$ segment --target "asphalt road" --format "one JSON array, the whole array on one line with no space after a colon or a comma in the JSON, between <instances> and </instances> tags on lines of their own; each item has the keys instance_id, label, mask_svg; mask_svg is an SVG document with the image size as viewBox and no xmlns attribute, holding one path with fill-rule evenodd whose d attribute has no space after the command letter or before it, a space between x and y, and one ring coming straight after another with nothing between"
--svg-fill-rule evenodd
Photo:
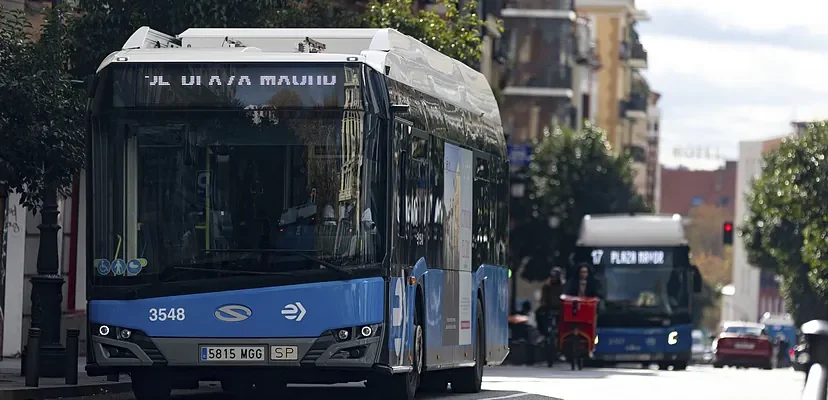
<instances>
[{"instance_id":1,"label":"asphalt road","mask_svg":"<svg viewBox=\"0 0 828 400\"><path fill-rule=\"evenodd\" d=\"M574 400L691 400L797 400L804 381L804 374L785 369L771 371L734 369L714 369L708 366L691 367L686 371L672 371L644 370L639 368L587 369L580 371L571 371L561 366L550 369L545 367L509 367L487 368L482 393L472 395L430 394L417 397L426 399L477 400L532 400L551 399ZM365 400L370 392L360 384L328 386L291 386L288 393L278 398L328 398ZM218 385L212 385L195 392L177 391L175 398L179 400L225 400L230 398L219 391ZM132 396L127 393L82 398L86 400L132 400Z\"/></svg>"}]
</instances>

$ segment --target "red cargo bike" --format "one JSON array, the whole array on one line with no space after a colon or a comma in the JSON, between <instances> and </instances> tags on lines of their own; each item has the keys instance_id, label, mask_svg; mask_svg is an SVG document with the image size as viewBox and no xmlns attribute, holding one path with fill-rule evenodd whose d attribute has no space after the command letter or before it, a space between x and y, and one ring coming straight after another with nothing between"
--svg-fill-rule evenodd
<instances>
[{"instance_id":1,"label":"red cargo bike","mask_svg":"<svg viewBox=\"0 0 828 400\"><path fill-rule=\"evenodd\" d=\"M572 370L583 368L585 359L592 357L595 342L597 319L598 298L562 295L562 312L558 329L558 343L560 351L570 363Z\"/></svg>"}]
</instances>

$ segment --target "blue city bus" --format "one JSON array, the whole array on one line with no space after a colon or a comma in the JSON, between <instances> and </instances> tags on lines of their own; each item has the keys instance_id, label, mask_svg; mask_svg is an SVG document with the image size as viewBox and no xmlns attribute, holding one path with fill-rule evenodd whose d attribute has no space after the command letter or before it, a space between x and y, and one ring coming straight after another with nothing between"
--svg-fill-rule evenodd
<instances>
[{"instance_id":1,"label":"blue city bus","mask_svg":"<svg viewBox=\"0 0 828 400\"><path fill-rule=\"evenodd\" d=\"M619 363L641 363L646 367L655 362L661 369L685 370L691 359L693 294L701 291L701 274L691 263L681 216L633 215L588 216L583 219L575 254L573 274L579 265L589 265L598 284L600 301L596 342L592 363L598 365L613 365Z\"/></svg>"},{"instance_id":2,"label":"blue city bus","mask_svg":"<svg viewBox=\"0 0 828 400\"><path fill-rule=\"evenodd\" d=\"M418 390L480 391L484 366L501 364L508 353L507 292L508 165L505 141L495 98L483 75L392 29L190 29L175 37L144 27L135 32L121 49L107 57L100 66L89 99L87 245L90 262L88 285L88 375L129 374L137 400L167 399L174 388L197 388L199 381L220 381L225 392L273 395L290 383L366 382L386 399L413 399Z\"/></svg>"}]
</instances>

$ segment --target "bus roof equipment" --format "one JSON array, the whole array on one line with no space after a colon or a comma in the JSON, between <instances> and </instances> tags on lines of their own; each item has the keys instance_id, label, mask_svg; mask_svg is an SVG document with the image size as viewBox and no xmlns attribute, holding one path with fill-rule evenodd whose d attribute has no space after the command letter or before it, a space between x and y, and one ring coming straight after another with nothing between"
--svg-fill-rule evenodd
<instances>
[{"instance_id":1,"label":"bus roof equipment","mask_svg":"<svg viewBox=\"0 0 828 400\"><path fill-rule=\"evenodd\" d=\"M126 41L121 50L111 54L100 64L99 71L111 63L132 62L269 62L277 61L313 62L362 62L390 78L478 116L495 126L502 125L495 97L487 80L483 74L394 29L355 28L333 29L265 28L190 28L175 37L146 27L141 27Z\"/></svg>"}]
</instances>

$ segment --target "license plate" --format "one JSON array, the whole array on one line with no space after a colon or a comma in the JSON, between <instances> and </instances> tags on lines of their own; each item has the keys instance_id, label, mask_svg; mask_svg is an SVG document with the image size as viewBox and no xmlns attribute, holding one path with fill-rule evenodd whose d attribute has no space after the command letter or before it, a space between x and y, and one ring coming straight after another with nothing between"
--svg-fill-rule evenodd
<instances>
[{"instance_id":1,"label":"license plate","mask_svg":"<svg viewBox=\"0 0 828 400\"><path fill-rule=\"evenodd\" d=\"M298 346L271 346L270 351L270 356L271 360L278 361L283 361L298 360Z\"/></svg>"},{"instance_id":2,"label":"license plate","mask_svg":"<svg viewBox=\"0 0 828 400\"><path fill-rule=\"evenodd\" d=\"M261 346L200 346L200 361L205 362L261 362L265 361L265 348Z\"/></svg>"},{"instance_id":3,"label":"license plate","mask_svg":"<svg viewBox=\"0 0 828 400\"><path fill-rule=\"evenodd\" d=\"M623 361L647 361L651 359L651 356L648 354L620 354L616 355L616 360Z\"/></svg>"},{"instance_id":4,"label":"license plate","mask_svg":"<svg viewBox=\"0 0 828 400\"><path fill-rule=\"evenodd\" d=\"M744 349L748 350L749 349L754 349L755 345L753 343L745 342L738 342L734 344L734 347L737 349Z\"/></svg>"}]
</instances>

